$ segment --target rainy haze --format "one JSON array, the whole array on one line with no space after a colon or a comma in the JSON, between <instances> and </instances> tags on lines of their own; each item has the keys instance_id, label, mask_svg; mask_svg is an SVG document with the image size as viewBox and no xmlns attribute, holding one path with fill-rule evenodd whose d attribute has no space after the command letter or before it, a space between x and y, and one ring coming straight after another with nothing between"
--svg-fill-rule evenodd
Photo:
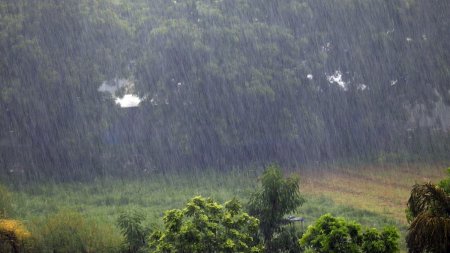
<instances>
[{"instance_id":1,"label":"rainy haze","mask_svg":"<svg viewBox=\"0 0 450 253\"><path fill-rule=\"evenodd\" d=\"M92 179L106 175L119 176L150 174L170 170L187 171L211 168L222 171L276 163L284 167L292 168L340 162L353 163L449 161L450 155L450 5L448 0L281 0L215 0L205 1L183 0L78 0L56 1L2 0L0 6L0 172L2 179L71 181Z\"/></svg>"},{"instance_id":2,"label":"rainy haze","mask_svg":"<svg viewBox=\"0 0 450 253\"><path fill-rule=\"evenodd\" d=\"M400 253L450 253L450 0L0 0L0 253L208 253Z\"/></svg>"}]
</instances>

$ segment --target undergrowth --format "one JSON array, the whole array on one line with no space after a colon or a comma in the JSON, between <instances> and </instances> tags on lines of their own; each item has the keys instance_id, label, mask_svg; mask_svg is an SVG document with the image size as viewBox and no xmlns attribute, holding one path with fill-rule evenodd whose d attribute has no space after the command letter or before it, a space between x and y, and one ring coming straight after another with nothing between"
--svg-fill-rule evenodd
<instances>
[{"instance_id":1,"label":"undergrowth","mask_svg":"<svg viewBox=\"0 0 450 253\"><path fill-rule=\"evenodd\" d=\"M107 252L119 251L125 243L125 239L117 221L120 215L130 210L138 209L146 216L141 225L146 228L160 226L164 211L184 206L187 200L195 196L200 195L212 198L219 202L224 202L235 197L246 203L252 192L257 188L260 170L245 171L235 170L227 172L219 172L211 170L191 173L179 173L150 175L135 179L125 179L103 178L87 183L43 183L12 188L10 195L11 205L16 218L22 221L28 226L36 241L48 248L62 240L69 240L66 244L72 244L76 246L83 245L99 252L102 247ZM318 218L323 214L328 213L356 221L367 227L381 228L387 225L393 225L399 228L403 237L406 230L406 225L391 216L379 212L361 209L338 203L328 196L303 191L301 183L300 190L307 201L296 211L295 216L304 218L304 222L295 224L303 231ZM69 227L78 232L74 235L64 231L59 234L55 234L55 227ZM78 221L73 223L68 221Z\"/></svg>"}]
</instances>

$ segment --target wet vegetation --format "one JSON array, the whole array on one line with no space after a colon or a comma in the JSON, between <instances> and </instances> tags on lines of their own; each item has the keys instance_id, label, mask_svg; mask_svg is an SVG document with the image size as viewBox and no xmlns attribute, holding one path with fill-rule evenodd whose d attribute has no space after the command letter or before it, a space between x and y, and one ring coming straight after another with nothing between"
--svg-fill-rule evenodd
<instances>
[{"instance_id":1,"label":"wet vegetation","mask_svg":"<svg viewBox=\"0 0 450 253\"><path fill-rule=\"evenodd\" d=\"M448 110L449 94L449 5L447 0L427 1L423 0L367 1L320 0L308 1L290 0L278 2L257 0L233 1L177 1L141 0L131 1L109 0L29 1L2 1L0 8L0 76L1 172L5 176L50 180L90 179L95 176L132 174L171 169L217 168L224 169L277 162L286 166L315 162L391 160L395 161L436 160L449 158Z\"/></svg>"},{"instance_id":2,"label":"wet vegetation","mask_svg":"<svg viewBox=\"0 0 450 253\"><path fill-rule=\"evenodd\" d=\"M448 178L440 182L438 186L429 183L421 185L414 185L408 203L408 218L411 223L406 240L407 245L411 252L448 252L450 249L450 190L448 184L450 177ZM450 176L450 167L448 172Z\"/></svg>"},{"instance_id":3,"label":"wet vegetation","mask_svg":"<svg viewBox=\"0 0 450 253\"><path fill-rule=\"evenodd\" d=\"M450 179L442 172L450 163L450 2L446 0L156 0L2 0L0 4L0 252L398 252L447 252L450 248L448 236Z\"/></svg>"},{"instance_id":4,"label":"wet vegetation","mask_svg":"<svg viewBox=\"0 0 450 253\"><path fill-rule=\"evenodd\" d=\"M13 220L22 224L30 234L26 241L22 243L25 252L50 252L58 248L62 252L154 252L149 249L150 235L164 228L166 211L178 209L182 211L189 200L196 196L209 196L215 203L223 203L236 198L242 205L242 212L252 213L249 203L253 196L261 196L263 184L260 180L264 171L236 170L225 172L218 172L214 170L205 170L198 174L192 173L174 173L145 178L123 180L111 178L88 183L43 183L10 187L11 191L3 190L10 197L2 200L2 205L10 207L7 217L3 216L2 220ZM322 173L313 175L306 171L300 180L299 193L305 201L294 210L285 213L282 218L285 222L277 223L271 245L283 252L303 252L305 248L300 245L299 240L310 225L314 225L322 215L330 213L335 217L342 217L347 222L359 224L362 233L358 235L357 249L363 246L361 239L365 230L371 238L378 238L385 227L396 227L400 236L397 246L403 251L407 248L405 239L409 225L404 211L413 183L431 180L437 182L445 175L440 168L421 170L413 169L407 170L397 167L381 172L383 168L378 168L379 172L368 176L373 179L372 184L367 183L367 187L371 189L371 194L378 195L378 199L372 200L371 196L357 202L346 201L349 199L358 199L359 194L352 192L360 187L359 183L347 186L348 191L333 190L339 197L329 194L326 190L327 186L333 186L336 182L331 182L327 185L329 169ZM379 205L396 202L395 198L385 200L391 196L378 192L374 185L388 185L393 174L400 178L409 178L409 187L388 188L390 192L402 192L403 200L403 209L398 211L392 206L386 206L382 209L374 208L372 201ZM326 191L310 188L306 185L308 181L317 181ZM272 177L266 180L281 182L278 173L271 172ZM346 181L348 175L335 173L330 176ZM264 237L261 230L256 239L264 246ZM427 171L435 172L435 176L424 179L422 173L427 174ZM288 222L289 216L302 218L302 221ZM374 227L380 231L375 234ZM285 182L294 178L281 180ZM308 249L313 245L305 245Z\"/></svg>"}]
</instances>

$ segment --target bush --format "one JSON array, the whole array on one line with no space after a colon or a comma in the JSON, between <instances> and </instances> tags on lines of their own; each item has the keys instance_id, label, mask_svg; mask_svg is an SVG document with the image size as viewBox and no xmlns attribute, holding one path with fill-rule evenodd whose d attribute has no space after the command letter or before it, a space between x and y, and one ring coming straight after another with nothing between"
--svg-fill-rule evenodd
<instances>
[{"instance_id":1,"label":"bush","mask_svg":"<svg viewBox=\"0 0 450 253\"><path fill-rule=\"evenodd\" d=\"M16 253L20 252L25 249L25 242L31 235L30 233L21 222L16 220L12 220L0 219L0 252L11 252Z\"/></svg>"},{"instance_id":2,"label":"bush","mask_svg":"<svg viewBox=\"0 0 450 253\"><path fill-rule=\"evenodd\" d=\"M132 253L139 252L143 249L146 244L145 238L150 234L150 230L145 228L142 224L142 222L145 218L141 211L133 210L132 211L121 213L118 218L117 223L122 233L125 238L125 252Z\"/></svg>"},{"instance_id":3,"label":"bush","mask_svg":"<svg viewBox=\"0 0 450 253\"><path fill-rule=\"evenodd\" d=\"M211 198L206 199L199 196L188 201L186 208L170 210L166 212L163 219L164 225L164 230L155 232L150 236L149 245L152 252L188 252L192 253L215 252L262 252L262 246L258 244L253 236L256 234L258 226L258 220L241 211L241 206L236 199L226 202L223 206L215 202Z\"/></svg>"},{"instance_id":4,"label":"bush","mask_svg":"<svg viewBox=\"0 0 450 253\"><path fill-rule=\"evenodd\" d=\"M360 224L353 222L349 222L341 218L334 217L330 214L326 214L319 218L314 225L309 226L303 237L299 241L299 243L310 251L320 253L326 253L330 252L337 253L357 253L361 252L372 253L390 253L399 252L398 243L399 235L397 230L392 227L386 227L381 233L373 228L368 230L362 234Z\"/></svg>"},{"instance_id":5,"label":"bush","mask_svg":"<svg viewBox=\"0 0 450 253\"><path fill-rule=\"evenodd\" d=\"M398 252L398 243L399 235L397 231L394 227L385 227L381 233L377 229L373 228L367 230L363 235L363 239L362 248L363 252L372 253L379 253Z\"/></svg>"},{"instance_id":6,"label":"bush","mask_svg":"<svg viewBox=\"0 0 450 253\"><path fill-rule=\"evenodd\" d=\"M298 239L302 236L302 231L296 226L292 224L293 225L285 226L283 227L280 232L276 234L271 243L272 252L295 253L299 253L304 252L298 243Z\"/></svg>"},{"instance_id":7,"label":"bush","mask_svg":"<svg viewBox=\"0 0 450 253\"><path fill-rule=\"evenodd\" d=\"M38 244L45 252L68 252L72 253L81 252L118 252L119 250L121 241L120 236L115 237L112 227L100 226L96 223L90 220L88 221L83 218L79 213L71 211L61 211L55 215L48 218L44 224L38 225L35 233Z\"/></svg>"},{"instance_id":8,"label":"bush","mask_svg":"<svg viewBox=\"0 0 450 253\"><path fill-rule=\"evenodd\" d=\"M270 165L264 172L261 179L262 187L251 196L248 206L250 215L257 217L260 221L260 231L263 235L266 249L271 252L276 251L272 242L274 235L282 230L282 226L287 222L284 216L293 212L304 203L304 199L300 196L299 189L299 179L296 177L291 177L284 179L280 168L275 165Z\"/></svg>"}]
</instances>

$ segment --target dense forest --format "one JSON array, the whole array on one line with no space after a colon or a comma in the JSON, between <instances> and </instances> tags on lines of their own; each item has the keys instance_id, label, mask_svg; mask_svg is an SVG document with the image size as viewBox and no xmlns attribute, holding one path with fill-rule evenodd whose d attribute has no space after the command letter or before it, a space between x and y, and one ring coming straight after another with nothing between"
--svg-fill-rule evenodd
<instances>
[{"instance_id":1,"label":"dense forest","mask_svg":"<svg viewBox=\"0 0 450 253\"><path fill-rule=\"evenodd\" d=\"M59 180L90 178L94 175L118 175L160 171L168 169L217 168L221 169L274 162L287 166L320 162L435 159L449 159L450 149L449 118L441 117L440 110L447 110L450 102L450 2L446 0L212 0L205 1L187 0L64 0L5 0L0 2L0 173L5 176L28 178L53 178Z\"/></svg>"}]
</instances>

